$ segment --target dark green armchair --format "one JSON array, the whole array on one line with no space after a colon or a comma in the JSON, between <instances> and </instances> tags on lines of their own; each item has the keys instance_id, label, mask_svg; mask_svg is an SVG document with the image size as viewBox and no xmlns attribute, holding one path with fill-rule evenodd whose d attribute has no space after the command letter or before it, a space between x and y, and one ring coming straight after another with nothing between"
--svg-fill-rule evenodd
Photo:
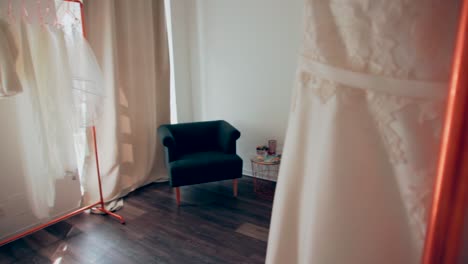
<instances>
[{"instance_id":1,"label":"dark green armchair","mask_svg":"<svg viewBox=\"0 0 468 264\"><path fill-rule=\"evenodd\" d=\"M233 183L234 196L237 196L237 179L242 177L243 160L236 153L236 141L241 136L240 132L227 122L221 120L219 121L214 121L174 124L175 125L163 125L158 128L159 137L166 150L166 158L171 186L175 188L176 192L177 204L180 205L180 186L190 185L225 180L234 180Z\"/></svg>"}]
</instances>

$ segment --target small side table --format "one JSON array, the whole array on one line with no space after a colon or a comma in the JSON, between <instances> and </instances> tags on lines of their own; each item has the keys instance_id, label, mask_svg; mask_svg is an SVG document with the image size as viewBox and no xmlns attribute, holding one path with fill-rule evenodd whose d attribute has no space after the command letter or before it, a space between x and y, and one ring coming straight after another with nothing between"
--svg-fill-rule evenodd
<instances>
[{"instance_id":1,"label":"small side table","mask_svg":"<svg viewBox=\"0 0 468 264\"><path fill-rule=\"evenodd\" d=\"M254 191L259 197L264 198L269 200L273 200L274 195L275 191L276 183L280 166L280 156L265 156L267 157L259 156L251 157L252 174L254 181Z\"/></svg>"}]
</instances>

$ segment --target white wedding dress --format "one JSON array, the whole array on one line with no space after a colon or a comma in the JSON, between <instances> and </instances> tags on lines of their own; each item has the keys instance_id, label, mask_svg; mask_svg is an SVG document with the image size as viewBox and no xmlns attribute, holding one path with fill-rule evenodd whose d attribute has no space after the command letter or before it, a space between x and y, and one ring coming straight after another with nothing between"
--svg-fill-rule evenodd
<instances>
[{"instance_id":1,"label":"white wedding dress","mask_svg":"<svg viewBox=\"0 0 468 264\"><path fill-rule=\"evenodd\" d=\"M41 220L50 217L57 203L56 190L57 180L67 177L79 177L78 173L84 170L85 157L89 154L88 141L85 128L98 118L99 105L101 101L102 75L93 52L81 33L71 30L67 33L62 29L49 24L29 23L23 18L19 22L11 26L13 35L18 43L18 75L23 89L23 93L15 97L15 101L22 152L21 160L30 199L35 216ZM80 192L79 184L67 187L71 193L69 199Z\"/></svg>"},{"instance_id":2,"label":"white wedding dress","mask_svg":"<svg viewBox=\"0 0 468 264\"><path fill-rule=\"evenodd\" d=\"M441 125L455 39L459 5L458 1L424 0L306 0L305 30L285 145L274 204L268 244L267 263L358 264L410 264L419 262L425 235L426 221L437 160Z\"/></svg>"},{"instance_id":3,"label":"white wedding dress","mask_svg":"<svg viewBox=\"0 0 468 264\"><path fill-rule=\"evenodd\" d=\"M74 144L74 134L77 125L73 105L72 82L71 67L68 60L65 40L63 31L48 25L30 24L22 21L15 25L13 32L19 44L18 74L23 88L23 93L15 98L21 138L23 170L26 176L26 183L29 188L28 192L34 213L40 219L49 217L51 209L56 202L56 179L62 179L66 176L76 176L77 168Z\"/></svg>"}]
</instances>

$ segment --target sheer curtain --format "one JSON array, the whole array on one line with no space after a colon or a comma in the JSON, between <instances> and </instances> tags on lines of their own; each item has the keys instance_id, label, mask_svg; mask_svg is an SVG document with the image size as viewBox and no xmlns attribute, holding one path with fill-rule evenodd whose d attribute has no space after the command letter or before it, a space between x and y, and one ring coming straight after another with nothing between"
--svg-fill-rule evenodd
<instances>
[{"instance_id":1,"label":"sheer curtain","mask_svg":"<svg viewBox=\"0 0 468 264\"><path fill-rule=\"evenodd\" d=\"M102 69L104 78L104 100L101 106L102 117L96 122L100 163L105 199L109 201L123 196L141 186L156 181L162 181L167 179L164 163L163 148L157 140L156 133L157 127L161 124L170 122L170 80L168 46L163 0L118 1L104 0L102 1L85 1L85 21L87 37ZM87 158L84 176L85 198L86 203L97 201L98 197L97 183L95 172L94 158L91 154Z\"/></svg>"}]
</instances>

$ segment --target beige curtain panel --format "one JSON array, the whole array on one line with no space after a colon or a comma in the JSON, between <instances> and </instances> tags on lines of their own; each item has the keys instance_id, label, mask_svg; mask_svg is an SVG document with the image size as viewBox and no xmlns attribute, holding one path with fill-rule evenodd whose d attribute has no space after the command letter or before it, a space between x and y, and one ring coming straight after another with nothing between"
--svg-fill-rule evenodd
<instances>
[{"instance_id":1,"label":"beige curtain panel","mask_svg":"<svg viewBox=\"0 0 468 264\"><path fill-rule=\"evenodd\" d=\"M164 157L163 148L157 140L156 130L159 125L170 122L170 80L168 43L163 0L154 1L148 0L131 1L123 0L101 0L99 1L85 1L85 24L87 37L102 69L104 78L104 97L101 116L96 123L98 145L104 197L107 202L122 197L139 187L152 182L167 180L167 175L164 166ZM94 157L89 150L87 158L83 182L85 191L84 200L86 204L97 201L99 196Z\"/></svg>"}]
</instances>

